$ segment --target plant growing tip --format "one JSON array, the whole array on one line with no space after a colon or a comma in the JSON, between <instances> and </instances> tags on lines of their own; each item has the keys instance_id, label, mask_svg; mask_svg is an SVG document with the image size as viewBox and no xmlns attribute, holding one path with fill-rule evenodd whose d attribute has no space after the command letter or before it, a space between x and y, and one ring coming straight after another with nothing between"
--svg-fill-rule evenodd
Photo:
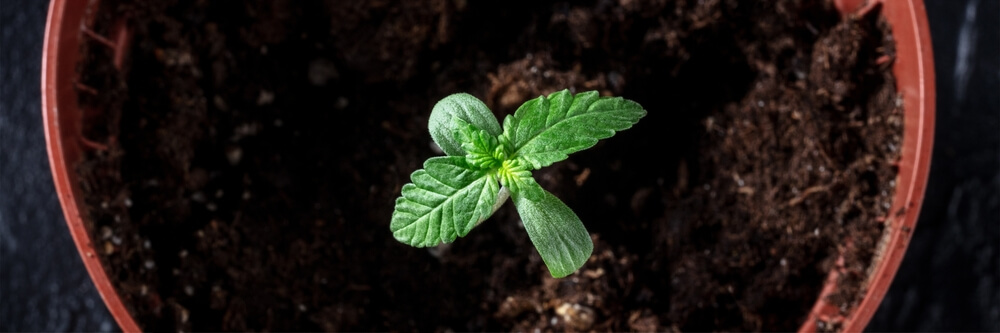
<instances>
[{"instance_id":1,"label":"plant growing tip","mask_svg":"<svg viewBox=\"0 0 1000 333\"><path fill-rule=\"evenodd\" d=\"M459 93L444 98L435 105L429 119L429 130L433 139L448 156L428 158L423 168L412 173L411 182L402 187L401 197L396 200L390 228L396 240L417 247L428 247L450 242L469 233L474 227L489 217L511 196L531 240L554 278L565 277L581 267L593 252L593 243L581 220L568 206L540 186L531 175L532 171L566 159L569 154L592 147L599 141L631 127L647 113L638 103L618 97L601 97L594 91L573 95L567 89L559 92L529 100L504 119L503 128L485 104L469 94Z\"/></svg>"}]
</instances>

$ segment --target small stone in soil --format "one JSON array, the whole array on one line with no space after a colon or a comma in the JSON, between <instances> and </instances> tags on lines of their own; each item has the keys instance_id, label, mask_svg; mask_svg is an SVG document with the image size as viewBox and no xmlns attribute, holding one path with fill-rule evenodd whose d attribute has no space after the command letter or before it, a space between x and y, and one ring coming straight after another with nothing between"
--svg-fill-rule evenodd
<instances>
[{"instance_id":1,"label":"small stone in soil","mask_svg":"<svg viewBox=\"0 0 1000 333\"><path fill-rule=\"evenodd\" d=\"M583 272L583 275L588 278L595 279L599 278L604 275L605 272L604 272L603 268L598 268L595 270L587 270Z\"/></svg>"},{"instance_id":2,"label":"small stone in soil","mask_svg":"<svg viewBox=\"0 0 1000 333\"><path fill-rule=\"evenodd\" d=\"M113 234L111 228L110 228L106 226L102 226L101 229L101 237L104 241L105 240L109 239L112 235Z\"/></svg>"},{"instance_id":3,"label":"small stone in soil","mask_svg":"<svg viewBox=\"0 0 1000 333\"><path fill-rule=\"evenodd\" d=\"M593 325L595 318L594 310L586 306L576 304L563 303L555 311L566 324L568 328L576 330L587 330Z\"/></svg>"}]
</instances>

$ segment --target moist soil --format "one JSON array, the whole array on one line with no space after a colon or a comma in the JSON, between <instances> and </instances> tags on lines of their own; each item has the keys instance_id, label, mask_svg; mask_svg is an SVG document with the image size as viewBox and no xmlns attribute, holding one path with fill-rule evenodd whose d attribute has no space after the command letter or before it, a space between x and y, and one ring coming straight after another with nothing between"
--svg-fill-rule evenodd
<instances>
[{"instance_id":1,"label":"moist soil","mask_svg":"<svg viewBox=\"0 0 1000 333\"><path fill-rule=\"evenodd\" d=\"M827 273L843 258L840 292L830 299L846 312L859 301L894 190L902 119L890 69L895 54L890 33L878 14L843 18L825 1L526 1L486 2L459 0L371 1L105 1L93 29L104 34L122 19L132 31L131 53L121 71L110 65L110 51L95 41L85 45L80 81L100 92L80 97L90 111L84 125L87 139L108 146L89 150L79 169L92 235L111 279L142 329L155 331L286 330L391 331L626 331L723 331L797 330L817 298ZM640 102L649 112L636 126L535 174L540 184L577 211L596 243L593 255L578 272L564 279L551 278L509 203L466 237L434 248L413 248L395 241L388 229L400 188L427 157L439 155L426 129L433 103L452 93L468 92L484 100L501 119L525 100L566 88L620 96ZM837 330L836 323L816 322L820 330Z\"/></svg>"}]
</instances>

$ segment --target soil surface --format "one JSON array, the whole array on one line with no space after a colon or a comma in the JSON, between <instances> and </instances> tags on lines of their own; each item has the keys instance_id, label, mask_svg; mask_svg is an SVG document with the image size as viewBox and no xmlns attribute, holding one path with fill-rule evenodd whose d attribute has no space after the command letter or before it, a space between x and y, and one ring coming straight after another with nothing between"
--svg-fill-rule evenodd
<instances>
[{"instance_id":1,"label":"soil surface","mask_svg":"<svg viewBox=\"0 0 1000 333\"><path fill-rule=\"evenodd\" d=\"M864 277L878 245L894 188L902 119L890 69L894 54L892 37L877 15L843 19L824 1L646 1L634 0L481 2L461 0L369 1L247 1L238 6L217 1L104 1L94 29L105 34L122 17L133 31L132 52L121 72L110 65L110 53L94 41L85 47L89 60L81 67L81 81L102 93L82 96L81 103L98 109L85 120L86 137L109 148L91 150L80 168L93 237L119 292L144 329L158 331L270 330L409 331L557 330L637 331L796 330L806 318L828 272L842 255L846 274L833 300L847 312L864 292ZM650 114L634 127L535 174L537 180L576 211L594 238L594 254L580 271L564 279L551 279L510 204L456 243L429 249L412 248L396 241L389 231L390 217L401 187L426 158L437 155L426 128L432 104L451 93L468 92L483 99L500 118L528 99L566 88L626 97L642 104ZM821 330L837 330L835 323L815 323Z\"/></svg>"}]
</instances>

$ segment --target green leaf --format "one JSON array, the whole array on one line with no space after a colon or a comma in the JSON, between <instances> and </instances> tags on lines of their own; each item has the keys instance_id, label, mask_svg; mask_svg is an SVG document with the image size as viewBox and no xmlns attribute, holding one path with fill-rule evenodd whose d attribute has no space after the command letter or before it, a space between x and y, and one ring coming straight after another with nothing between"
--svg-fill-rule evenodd
<instances>
[{"instance_id":1,"label":"green leaf","mask_svg":"<svg viewBox=\"0 0 1000 333\"><path fill-rule=\"evenodd\" d=\"M475 168L468 164L464 156L446 156L430 158L424 164L424 169L418 170L411 174L412 183L402 186L402 197L397 199L391 221L390 229L396 239L403 243L418 247L436 246L442 242L448 243L454 241L457 237L464 236L481 221L492 215L499 190L498 180L494 174Z\"/></svg>"},{"instance_id":2,"label":"green leaf","mask_svg":"<svg viewBox=\"0 0 1000 333\"><path fill-rule=\"evenodd\" d=\"M548 97L542 96L524 103L515 113L504 120L504 133L499 137L500 142L508 147L512 158L520 159L537 169L547 166L567 158L569 154L592 147L601 139L611 137L618 131L628 129L646 115L646 111L637 103L618 97L600 97L596 91L581 93L574 96L566 89L549 95Z\"/></svg>"},{"instance_id":3,"label":"green leaf","mask_svg":"<svg viewBox=\"0 0 1000 333\"><path fill-rule=\"evenodd\" d=\"M535 180L532 176L531 172L528 167L518 160L510 159L512 160L505 160L497 173L501 185L509 189L511 193L517 193L530 200L537 201L544 199L544 191Z\"/></svg>"},{"instance_id":4,"label":"green leaf","mask_svg":"<svg viewBox=\"0 0 1000 333\"><path fill-rule=\"evenodd\" d=\"M474 96L464 93L458 93L446 97L437 103L433 108L428 121L429 130L433 140L449 156L464 156L466 153L461 144L454 135L461 130L461 124L454 121L455 117L494 136L500 135L502 130L496 118L487 106Z\"/></svg>"},{"instance_id":5,"label":"green leaf","mask_svg":"<svg viewBox=\"0 0 1000 333\"><path fill-rule=\"evenodd\" d=\"M485 131L480 129L457 118L453 120L459 123L461 129L457 135L456 139L462 143L462 148L467 152L466 159L471 165L481 169L489 170L499 167L506 158L506 152L499 144L496 136L490 134Z\"/></svg>"},{"instance_id":6,"label":"green leaf","mask_svg":"<svg viewBox=\"0 0 1000 333\"><path fill-rule=\"evenodd\" d=\"M538 251L553 277L558 278L564 277L578 270L589 258L593 250L593 244L589 234L580 220L572 210L552 194L542 189L544 195L542 200L536 201L530 200L516 193L512 194L515 205L530 239Z\"/></svg>"}]
</instances>

